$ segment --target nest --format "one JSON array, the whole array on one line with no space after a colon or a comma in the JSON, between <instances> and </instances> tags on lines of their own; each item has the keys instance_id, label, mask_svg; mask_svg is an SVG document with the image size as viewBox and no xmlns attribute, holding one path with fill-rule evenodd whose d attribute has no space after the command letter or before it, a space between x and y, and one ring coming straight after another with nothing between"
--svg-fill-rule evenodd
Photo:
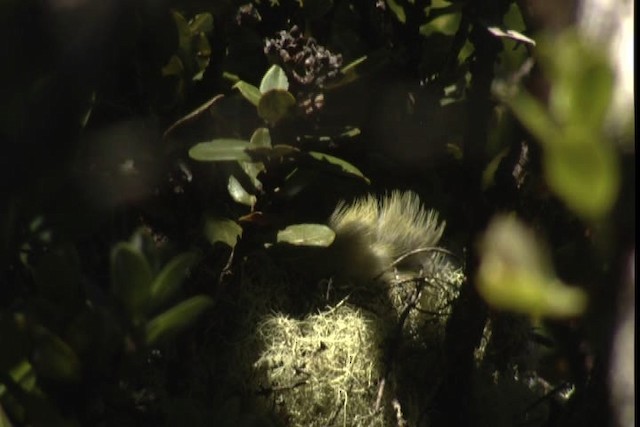
<instances>
[{"instance_id":1,"label":"nest","mask_svg":"<svg viewBox=\"0 0 640 427\"><path fill-rule=\"evenodd\" d=\"M256 369L262 372L264 383L263 388L272 394L288 425L309 427L318 426L388 426L387 417L381 408L389 405L380 405L378 394L379 382L383 375L382 360L382 334L378 331L379 326L375 319L362 310L342 303L326 311L298 320L283 314L268 315L258 326L258 337L263 342L264 350L255 364Z\"/></svg>"}]
</instances>

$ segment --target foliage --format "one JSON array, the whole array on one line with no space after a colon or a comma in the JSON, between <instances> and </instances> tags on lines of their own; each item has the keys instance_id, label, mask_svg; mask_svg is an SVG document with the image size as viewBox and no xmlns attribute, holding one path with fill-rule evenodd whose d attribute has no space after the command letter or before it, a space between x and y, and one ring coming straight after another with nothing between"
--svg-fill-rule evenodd
<instances>
[{"instance_id":1,"label":"foliage","mask_svg":"<svg viewBox=\"0 0 640 427\"><path fill-rule=\"evenodd\" d=\"M0 425L311 425L357 425L378 422L383 425L509 425L514 419L530 425L608 425L620 399L620 390L609 391L608 372L629 364L615 349L627 347L617 338L626 287L633 282L635 243L635 157L632 131L611 129L611 103L617 82L611 62L568 21L565 5L554 5L554 19L515 1L386 0L218 1L43 2L28 0L0 4L3 94L0 102L1 182L0 231ZM395 188L414 191L447 222L447 229L412 196L383 196ZM336 208L350 219L347 227L331 221ZM370 252L385 257L380 265L359 261ZM391 232L399 243L392 252L380 236ZM433 245L417 248L426 233L434 233ZM342 251L350 242L366 251ZM301 375L307 384L292 392Z\"/></svg>"}]
</instances>

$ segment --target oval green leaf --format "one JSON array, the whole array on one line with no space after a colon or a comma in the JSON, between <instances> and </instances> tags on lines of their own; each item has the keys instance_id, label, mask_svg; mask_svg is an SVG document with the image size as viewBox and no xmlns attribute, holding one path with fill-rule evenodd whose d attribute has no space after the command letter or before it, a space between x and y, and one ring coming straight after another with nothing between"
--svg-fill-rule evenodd
<instances>
[{"instance_id":1,"label":"oval green leaf","mask_svg":"<svg viewBox=\"0 0 640 427\"><path fill-rule=\"evenodd\" d=\"M258 104L258 115L268 123L275 124L288 115L296 103L295 99L291 93L285 90L274 89L263 94Z\"/></svg>"},{"instance_id":2,"label":"oval green leaf","mask_svg":"<svg viewBox=\"0 0 640 427\"><path fill-rule=\"evenodd\" d=\"M331 245L335 238L335 232L329 227L323 224L298 224L294 225L291 225L282 230L277 233L277 243L287 243L292 245L301 246L327 247Z\"/></svg>"},{"instance_id":3,"label":"oval green leaf","mask_svg":"<svg viewBox=\"0 0 640 427\"><path fill-rule=\"evenodd\" d=\"M273 65L265 74L262 79L260 86L260 91L263 95L272 90L280 90L287 91L289 86L288 79L285 73L282 68L277 65Z\"/></svg>"},{"instance_id":4,"label":"oval green leaf","mask_svg":"<svg viewBox=\"0 0 640 427\"><path fill-rule=\"evenodd\" d=\"M205 311L213 306L214 302L210 297L202 295L198 295L184 301L171 308L149 321L146 327L145 341L148 345L152 345L162 340L170 339L172 337L183 331L193 324Z\"/></svg>"},{"instance_id":5,"label":"oval green leaf","mask_svg":"<svg viewBox=\"0 0 640 427\"><path fill-rule=\"evenodd\" d=\"M251 207L253 207L257 200L255 196L247 192L239 181L231 174L229 177L227 189L232 199L238 203Z\"/></svg>"},{"instance_id":6,"label":"oval green leaf","mask_svg":"<svg viewBox=\"0 0 640 427\"><path fill-rule=\"evenodd\" d=\"M315 159L321 162L326 162L332 165L338 166L342 172L353 175L365 180L368 184L370 181L367 177L363 175L361 171L353 165L348 162L344 160L324 153L310 151L309 154Z\"/></svg>"},{"instance_id":7,"label":"oval green leaf","mask_svg":"<svg viewBox=\"0 0 640 427\"><path fill-rule=\"evenodd\" d=\"M243 81L239 81L232 87L239 90L243 97L249 101L252 104L257 107L261 98L262 94L258 88L248 83Z\"/></svg>"},{"instance_id":8,"label":"oval green leaf","mask_svg":"<svg viewBox=\"0 0 640 427\"><path fill-rule=\"evenodd\" d=\"M212 245L218 242L224 243L232 248L236 245L238 238L242 236L242 227L234 221L229 219L210 216L205 219L204 229L203 231L206 238Z\"/></svg>"},{"instance_id":9,"label":"oval green leaf","mask_svg":"<svg viewBox=\"0 0 640 427\"><path fill-rule=\"evenodd\" d=\"M245 151L248 145L248 142L244 140L234 139L216 139L211 141L198 143L189 150L189 156L193 159L199 161L251 161L250 157Z\"/></svg>"},{"instance_id":10,"label":"oval green leaf","mask_svg":"<svg viewBox=\"0 0 640 427\"><path fill-rule=\"evenodd\" d=\"M248 149L265 148L272 148L270 133L267 128L262 127L255 130L251 137L249 144Z\"/></svg>"}]
</instances>

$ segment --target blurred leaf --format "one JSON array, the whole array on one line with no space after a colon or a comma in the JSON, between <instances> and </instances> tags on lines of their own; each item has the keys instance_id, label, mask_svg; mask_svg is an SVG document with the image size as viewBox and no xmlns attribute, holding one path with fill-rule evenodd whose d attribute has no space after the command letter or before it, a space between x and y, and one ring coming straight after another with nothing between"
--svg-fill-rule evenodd
<instances>
[{"instance_id":1,"label":"blurred leaf","mask_svg":"<svg viewBox=\"0 0 640 427\"><path fill-rule=\"evenodd\" d=\"M181 59L176 55L172 55L168 63L163 67L161 71L163 76L176 76L181 77L184 71L184 66Z\"/></svg>"},{"instance_id":2,"label":"blurred leaf","mask_svg":"<svg viewBox=\"0 0 640 427\"><path fill-rule=\"evenodd\" d=\"M245 99L246 99L252 104L257 107L261 98L262 94L258 88L246 82L242 81L238 81L233 87L239 90Z\"/></svg>"},{"instance_id":3,"label":"blurred leaf","mask_svg":"<svg viewBox=\"0 0 640 427\"><path fill-rule=\"evenodd\" d=\"M289 86L288 79L285 73L282 68L277 65L272 65L262 78L260 86L260 91L263 95L270 91L275 90L287 91Z\"/></svg>"},{"instance_id":4,"label":"blurred leaf","mask_svg":"<svg viewBox=\"0 0 640 427\"><path fill-rule=\"evenodd\" d=\"M213 31L213 23L214 25L213 16L209 13L201 13L196 15L189 23L189 27L193 34L206 33Z\"/></svg>"},{"instance_id":5,"label":"blurred leaf","mask_svg":"<svg viewBox=\"0 0 640 427\"><path fill-rule=\"evenodd\" d=\"M251 157L244 151L248 146L248 142L244 140L234 139L216 139L211 141L198 143L189 150L189 156L193 159L199 161L231 161L235 160L240 161L251 161Z\"/></svg>"},{"instance_id":6,"label":"blurred leaf","mask_svg":"<svg viewBox=\"0 0 640 427\"><path fill-rule=\"evenodd\" d=\"M177 294L190 269L199 258L195 253L189 252L178 255L168 262L160 272L154 279L151 286L150 310L153 310L164 305Z\"/></svg>"},{"instance_id":7,"label":"blurred leaf","mask_svg":"<svg viewBox=\"0 0 640 427\"><path fill-rule=\"evenodd\" d=\"M20 361L28 356L29 342L24 323L23 315L6 312L0 312L0 337L2 337L2 342L11 344L5 344L0 352L0 372L6 372Z\"/></svg>"},{"instance_id":8,"label":"blurred leaf","mask_svg":"<svg viewBox=\"0 0 640 427\"><path fill-rule=\"evenodd\" d=\"M81 376L80 362L74 351L63 341L58 337L43 328L36 332L34 350L31 359L31 361L38 374L44 377L58 381L69 382L75 382L80 380Z\"/></svg>"},{"instance_id":9,"label":"blurred leaf","mask_svg":"<svg viewBox=\"0 0 640 427\"><path fill-rule=\"evenodd\" d=\"M273 124L278 122L288 115L296 103L295 99L292 94L285 90L279 90L275 89L267 92L262 95L258 104L258 115L267 122Z\"/></svg>"},{"instance_id":10,"label":"blurred leaf","mask_svg":"<svg viewBox=\"0 0 640 427\"><path fill-rule=\"evenodd\" d=\"M563 142L550 145L544 149L544 169L546 180L551 188L567 205L571 209L584 218L592 220L597 220L604 217L613 206L617 198L620 182L618 161L612 148L599 141L593 141L592 136L581 131L577 134L567 133ZM575 137L577 141L569 141Z\"/></svg>"},{"instance_id":11,"label":"blurred leaf","mask_svg":"<svg viewBox=\"0 0 640 427\"><path fill-rule=\"evenodd\" d=\"M239 181L231 174L229 177L227 188L229 193L233 200L239 203L250 207L254 206L257 200L255 196L247 192Z\"/></svg>"},{"instance_id":12,"label":"blurred leaf","mask_svg":"<svg viewBox=\"0 0 640 427\"><path fill-rule=\"evenodd\" d=\"M357 168L351 164L344 160L333 156L318 152L309 152L309 155L315 159L324 162L337 166L344 172L351 175L354 175L365 180L368 183L370 183L369 179L363 175L361 171Z\"/></svg>"},{"instance_id":13,"label":"blurred leaf","mask_svg":"<svg viewBox=\"0 0 640 427\"><path fill-rule=\"evenodd\" d=\"M210 297L202 295L198 295L184 301L171 308L149 321L146 327L146 344L152 345L162 340L168 339L183 331L193 324L205 311L213 306L213 301Z\"/></svg>"},{"instance_id":14,"label":"blurred leaf","mask_svg":"<svg viewBox=\"0 0 640 427\"><path fill-rule=\"evenodd\" d=\"M549 106L552 117L559 123L563 125L586 127L600 134L612 99L614 74L603 52L587 44L574 32L569 31L551 39L542 39L540 45L540 63L551 79L552 85L549 101Z\"/></svg>"},{"instance_id":15,"label":"blurred leaf","mask_svg":"<svg viewBox=\"0 0 640 427\"><path fill-rule=\"evenodd\" d=\"M488 304L495 308L529 315L535 317L568 317L580 315L586 309L587 299L586 294L580 289L567 286L558 279L552 270L546 249L537 240L532 232L516 219L512 217L498 217L491 222L479 246L480 256L480 264L477 277L478 291Z\"/></svg>"},{"instance_id":16,"label":"blurred leaf","mask_svg":"<svg viewBox=\"0 0 640 427\"><path fill-rule=\"evenodd\" d=\"M291 225L282 230L278 231L277 236L277 243L286 243L298 246L306 246L327 247L331 245L335 238L335 232L328 226L321 224L298 224L294 225Z\"/></svg>"},{"instance_id":17,"label":"blurred leaf","mask_svg":"<svg viewBox=\"0 0 640 427\"><path fill-rule=\"evenodd\" d=\"M144 315L146 305L149 299L152 276L151 269L148 262L140 250L130 243L121 242L114 247L111 253L111 275L112 291L115 296L122 302L134 319L139 318Z\"/></svg>"},{"instance_id":18,"label":"blurred leaf","mask_svg":"<svg viewBox=\"0 0 640 427\"><path fill-rule=\"evenodd\" d=\"M188 23L182 14L176 11L172 11L172 15L176 24L178 35L179 42L178 45L179 50L184 53L189 53L191 46L191 41L192 33Z\"/></svg>"},{"instance_id":19,"label":"blurred leaf","mask_svg":"<svg viewBox=\"0 0 640 427\"><path fill-rule=\"evenodd\" d=\"M205 218L204 233L207 239L212 245L218 242L221 242L233 248L234 248L237 242L238 238L242 236L242 228L236 222L226 218L210 217Z\"/></svg>"},{"instance_id":20,"label":"blurred leaf","mask_svg":"<svg viewBox=\"0 0 640 427\"><path fill-rule=\"evenodd\" d=\"M406 15L403 7L395 0L386 0L386 3L389 8L395 15L399 22L403 23L403 25L406 21Z\"/></svg>"},{"instance_id":21,"label":"blurred leaf","mask_svg":"<svg viewBox=\"0 0 640 427\"><path fill-rule=\"evenodd\" d=\"M449 36L455 35L460 24L462 15L461 12L456 12L452 13L447 13L439 15L425 24L421 25L419 29L420 35L427 36L434 34L441 34Z\"/></svg>"}]
</instances>

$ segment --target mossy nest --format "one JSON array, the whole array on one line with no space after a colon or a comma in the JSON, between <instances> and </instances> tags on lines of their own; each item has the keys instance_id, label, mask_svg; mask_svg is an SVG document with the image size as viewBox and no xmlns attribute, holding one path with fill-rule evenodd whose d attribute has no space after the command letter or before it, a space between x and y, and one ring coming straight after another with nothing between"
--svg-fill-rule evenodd
<instances>
[{"instance_id":1,"label":"mossy nest","mask_svg":"<svg viewBox=\"0 0 640 427\"><path fill-rule=\"evenodd\" d=\"M363 310L351 306L343 302L328 310L298 320L283 314L273 314L265 317L259 324L257 329L258 339L262 341L264 350L254 366L260 372L264 382L262 387L273 395L275 403L285 419L287 425L305 427L324 426L386 426L388 417L382 408L389 406L377 401L380 380L383 376L382 357L382 333L378 321Z\"/></svg>"}]
</instances>

